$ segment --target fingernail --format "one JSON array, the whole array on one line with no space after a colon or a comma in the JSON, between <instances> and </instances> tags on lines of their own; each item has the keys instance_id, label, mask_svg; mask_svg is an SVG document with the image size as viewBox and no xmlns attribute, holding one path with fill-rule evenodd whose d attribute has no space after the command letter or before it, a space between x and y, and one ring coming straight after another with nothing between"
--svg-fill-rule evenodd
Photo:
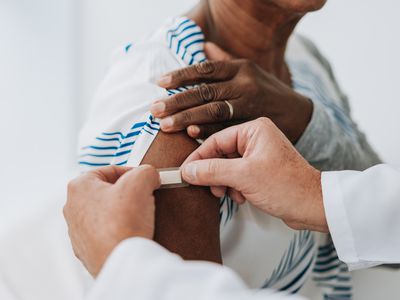
<instances>
[{"instance_id":1,"label":"fingernail","mask_svg":"<svg viewBox=\"0 0 400 300\"><path fill-rule=\"evenodd\" d=\"M193 137L197 137L200 133L200 127L195 125L192 125L188 127L189 135Z\"/></svg>"},{"instance_id":2,"label":"fingernail","mask_svg":"<svg viewBox=\"0 0 400 300\"><path fill-rule=\"evenodd\" d=\"M172 76L168 75L164 75L160 77L157 81L158 85L165 87L169 86L171 84L172 80Z\"/></svg>"},{"instance_id":3,"label":"fingernail","mask_svg":"<svg viewBox=\"0 0 400 300\"><path fill-rule=\"evenodd\" d=\"M191 183L195 182L197 177L196 172L197 174L197 167L196 163L189 163L185 166L184 166L182 174L185 180Z\"/></svg>"},{"instance_id":4,"label":"fingernail","mask_svg":"<svg viewBox=\"0 0 400 300\"><path fill-rule=\"evenodd\" d=\"M161 124L161 128L164 129L168 129L172 127L173 125L173 119L169 117L168 118L162 119L160 123Z\"/></svg>"},{"instance_id":5,"label":"fingernail","mask_svg":"<svg viewBox=\"0 0 400 300\"><path fill-rule=\"evenodd\" d=\"M166 110L165 109L166 106L164 102L156 102L158 103L153 103L150 108L151 113L155 115L157 115L162 113Z\"/></svg>"}]
</instances>

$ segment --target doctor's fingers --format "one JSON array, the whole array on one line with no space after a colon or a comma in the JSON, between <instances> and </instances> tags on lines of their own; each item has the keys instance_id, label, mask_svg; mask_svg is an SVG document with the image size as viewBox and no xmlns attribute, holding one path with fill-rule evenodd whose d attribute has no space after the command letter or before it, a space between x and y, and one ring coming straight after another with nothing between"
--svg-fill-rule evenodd
<instances>
[{"instance_id":1,"label":"doctor's fingers","mask_svg":"<svg viewBox=\"0 0 400 300\"><path fill-rule=\"evenodd\" d=\"M238 125L227 128L213 135L206 140L191 154L190 154L182 165L182 167L186 164L190 162L206 159L231 157L236 158L242 156L238 152L238 138L240 129L245 125L241 124L243 125Z\"/></svg>"},{"instance_id":2,"label":"doctor's fingers","mask_svg":"<svg viewBox=\"0 0 400 300\"><path fill-rule=\"evenodd\" d=\"M241 156L245 153L249 155L254 152L263 152L265 145L268 141L269 130L271 132L270 126L273 130L277 130L275 125L273 125L272 121L266 118L259 118L259 119L251 121L238 125L227 128L214 134L204 141L185 161L183 165L193 161L216 158L231 157L236 157Z\"/></svg>"},{"instance_id":3,"label":"doctor's fingers","mask_svg":"<svg viewBox=\"0 0 400 300\"><path fill-rule=\"evenodd\" d=\"M113 184L123 175L128 171L132 169L131 167L125 167L112 165L110 166L102 167L93 171L86 173L88 177L85 177L89 180L91 176L94 179L98 179L107 183Z\"/></svg>"},{"instance_id":4,"label":"doctor's fingers","mask_svg":"<svg viewBox=\"0 0 400 300\"><path fill-rule=\"evenodd\" d=\"M210 102L216 101L233 100L239 98L241 94L241 92L237 84L231 81L225 81L225 82L206 84L202 84L196 87L177 94L172 95L163 99L160 99L154 102L150 109L151 113L156 117L161 118L168 116L180 111L194 107L203 105Z\"/></svg>"},{"instance_id":5,"label":"doctor's fingers","mask_svg":"<svg viewBox=\"0 0 400 300\"><path fill-rule=\"evenodd\" d=\"M231 79L236 75L239 70L241 66L241 60L234 60L230 61L208 61L197 64L171 72L164 75L158 80L158 85L164 88L168 89L172 89L184 86L190 85L194 85L207 82L225 81Z\"/></svg>"},{"instance_id":6,"label":"doctor's fingers","mask_svg":"<svg viewBox=\"0 0 400 300\"><path fill-rule=\"evenodd\" d=\"M120 188L125 192L132 192L136 193L139 192L143 192L148 195L152 195L154 191L160 187L161 183L160 176L157 170L153 167L149 165L142 165L127 172L117 181L115 187Z\"/></svg>"},{"instance_id":7,"label":"doctor's fingers","mask_svg":"<svg viewBox=\"0 0 400 300\"><path fill-rule=\"evenodd\" d=\"M193 185L208 186L224 186L238 190L240 190L240 188L243 183L243 176L245 176L246 162L240 158L235 159L208 159L191 162L182 167L182 175L184 180Z\"/></svg>"}]
</instances>

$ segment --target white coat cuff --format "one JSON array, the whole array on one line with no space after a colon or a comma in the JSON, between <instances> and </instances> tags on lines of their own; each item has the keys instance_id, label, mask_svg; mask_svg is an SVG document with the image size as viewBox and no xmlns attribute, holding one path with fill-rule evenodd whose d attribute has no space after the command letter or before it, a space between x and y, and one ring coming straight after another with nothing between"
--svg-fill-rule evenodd
<instances>
[{"instance_id":1,"label":"white coat cuff","mask_svg":"<svg viewBox=\"0 0 400 300\"><path fill-rule=\"evenodd\" d=\"M324 207L328 225L339 259L347 264L350 270L358 269L361 262L358 257L355 245L355 242L352 231L343 201L343 197L339 179L339 172L323 172L321 178Z\"/></svg>"}]
</instances>

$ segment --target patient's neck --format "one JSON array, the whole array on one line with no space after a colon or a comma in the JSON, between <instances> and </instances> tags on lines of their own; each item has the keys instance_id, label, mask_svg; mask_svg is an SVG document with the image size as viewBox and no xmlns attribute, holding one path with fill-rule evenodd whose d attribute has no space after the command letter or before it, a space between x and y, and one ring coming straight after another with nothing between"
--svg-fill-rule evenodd
<instances>
[{"instance_id":1,"label":"patient's neck","mask_svg":"<svg viewBox=\"0 0 400 300\"><path fill-rule=\"evenodd\" d=\"M290 76L284 59L287 42L296 25L301 18L299 15L291 15L283 11L270 3L266 1L220 0L204 0L187 14L191 18L203 29L207 40L215 43L235 57L250 59L285 82L290 82Z\"/></svg>"}]
</instances>

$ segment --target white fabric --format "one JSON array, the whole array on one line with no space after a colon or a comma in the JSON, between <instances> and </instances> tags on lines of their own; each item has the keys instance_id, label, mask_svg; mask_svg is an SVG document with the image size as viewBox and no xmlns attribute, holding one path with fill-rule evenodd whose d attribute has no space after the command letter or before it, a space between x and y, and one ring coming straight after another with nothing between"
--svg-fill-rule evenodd
<instances>
[{"instance_id":1,"label":"white fabric","mask_svg":"<svg viewBox=\"0 0 400 300\"><path fill-rule=\"evenodd\" d=\"M379 264L400 263L400 166L379 165L362 172L351 171L331 172L323 172L322 177L324 204L329 227L339 258L346 263L351 270L371 267Z\"/></svg>"},{"instance_id":2,"label":"white fabric","mask_svg":"<svg viewBox=\"0 0 400 300\"><path fill-rule=\"evenodd\" d=\"M172 254L154 242L139 238L133 238L123 242L117 247L109 258L94 285L88 295L87 300L107 300L111 299L126 300L138 299L143 300L179 300L183 299L200 300L222 300L226 299L233 300L259 299L266 300L282 300L286 299L299 300L303 298L275 293L269 290L255 291L249 290L241 279L230 269L216 264L204 262L185 262L178 256Z\"/></svg>"}]
</instances>

